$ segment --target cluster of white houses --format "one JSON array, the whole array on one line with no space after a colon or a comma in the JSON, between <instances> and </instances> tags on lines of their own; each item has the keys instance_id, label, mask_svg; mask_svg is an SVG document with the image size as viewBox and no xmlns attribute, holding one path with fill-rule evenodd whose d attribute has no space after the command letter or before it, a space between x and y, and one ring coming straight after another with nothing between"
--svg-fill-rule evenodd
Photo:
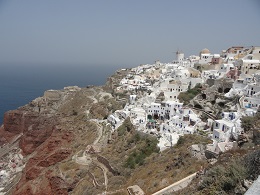
<instances>
[{"instance_id":1,"label":"cluster of white houses","mask_svg":"<svg viewBox=\"0 0 260 195\"><path fill-rule=\"evenodd\" d=\"M120 125L125 118L129 116L132 122L137 128L140 131L159 135L159 145L162 150L176 143L180 135L192 133L203 130L209 130L213 129L212 135L213 144L209 145L208 149L213 152L217 153L224 151L233 147L233 142L230 142L232 136L235 140L243 130L240 124L241 116L246 115L253 116L257 111L260 106L260 47L232 47L219 54L211 54L208 49L203 49L198 57L194 55L184 59L184 54L181 52L176 52L176 60L171 63L162 63L158 60L153 64L141 65L135 68L131 69L131 71L126 77L121 80L120 84L117 88L118 91L129 91L133 94L131 95L128 103L123 110L119 110L108 117L108 121L116 128ZM184 92L193 87L197 84L206 82L209 79L220 79L227 78L234 80L233 86L229 92L225 94L228 97L240 96L237 112L226 112L222 114L223 118L220 120L214 120L209 118L207 123L201 121L200 117L190 108L185 107L178 99L179 92ZM148 90L150 93L138 93L138 90Z\"/></svg>"}]
</instances>

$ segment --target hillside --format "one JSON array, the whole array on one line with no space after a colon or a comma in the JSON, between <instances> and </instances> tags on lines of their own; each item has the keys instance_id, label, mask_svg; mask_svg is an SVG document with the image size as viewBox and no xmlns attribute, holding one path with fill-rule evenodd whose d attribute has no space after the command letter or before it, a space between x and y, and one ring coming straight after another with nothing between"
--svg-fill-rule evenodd
<instances>
[{"instance_id":1,"label":"hillside","mask_svg":"<svg viewBox=\"0 0 260 195\"><path fill-rule=\"evenodd\" d=\"M211 160L207 160L204 154L206 145L212 142L204 133L199 132L195 134L181 136L176 145L162 151L157 147L158 141L157 136L138 131L128 117L116 130L106 120L111 113L124 107L130 94L113 91L119 82L128 72L124 70L110 77L105 86L90 86L85 88L73 87L67 87L62 90L50 90L45 92L43 97L39 97L28 104L15 110L5 113L4 120L4 125L0 128L1 142L3 146L0 151L2 163L2 167L9 171L1 182L5 187L1 190L10 194L101 194L105 192L109 194L126 194L129 186L137 185L147 194L151 194L191 174L203 169L208 171L193 182L191 186L183 190L180 194L199 193L208 193L215 188L213 180L207 181L217 169L223 170L223 163L228 167L233 165L234 159L240 158L252 150L260 151L254 144L259 142L259 135L251 129L249 131L254 133L253 139L255 143L241 145L242 149L228 152L220 155L220 159L213 168ZM201 148L200 152L194 153L193 147ZM243 171L244 175L236 179L249 179ZM233 100L225 100L231 107ZM259 123L255 121L254 130ZM222 183L217 185L223 188ZM197 96L202 96L200 91ZM234 174L228 172L222 174Z\"/></svg>"}]
</instances>

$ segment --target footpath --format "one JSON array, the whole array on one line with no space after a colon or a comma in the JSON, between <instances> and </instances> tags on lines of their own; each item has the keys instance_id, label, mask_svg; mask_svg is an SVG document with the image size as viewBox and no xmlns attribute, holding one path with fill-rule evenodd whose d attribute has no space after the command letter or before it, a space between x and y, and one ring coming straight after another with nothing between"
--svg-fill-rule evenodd
<instances>
[{"instance_id":1,"label":"footpath","mask_svg":"<svg viewBox=\"0 0 260 195\"><path fill-rule=\"evenodd\" d=\"M171 193L179 190L184 188L188 186L188 185L192 180L195 176L196 177L197 172L196 172L192 174L179 181L172 184L164 188L153 194L154 195L162 195L171 194Z\"/></svg>"}]
</instances>

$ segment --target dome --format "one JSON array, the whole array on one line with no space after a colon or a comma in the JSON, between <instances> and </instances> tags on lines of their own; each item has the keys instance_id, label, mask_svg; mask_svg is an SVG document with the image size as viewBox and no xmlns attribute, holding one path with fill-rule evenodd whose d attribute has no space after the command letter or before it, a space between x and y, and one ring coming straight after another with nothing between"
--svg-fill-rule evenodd
<instances>
[{"instance_id":1,"label":"dome","mask_svg":"<svg viewBox=\"0 0 260 195\"><path fill-rule=\"evenodd\" d=\"M209 54L210 52L207 48L203 48L205 49L201 50L200 54Z\"/></svg>"}]
</instances>

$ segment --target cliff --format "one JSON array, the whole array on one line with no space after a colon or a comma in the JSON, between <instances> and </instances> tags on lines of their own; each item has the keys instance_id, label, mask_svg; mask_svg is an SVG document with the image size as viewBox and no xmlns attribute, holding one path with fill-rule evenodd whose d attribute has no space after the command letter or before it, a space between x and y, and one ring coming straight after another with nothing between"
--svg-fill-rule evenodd
<instances>
[{"instance_id":1,"label":"cliff","mask_svg":"<svg viewBox=\"0 0 260 195\"><path fill-rule=\"evenodd\" d=\"M105 86L98 87L90 86L85 88L73 87L66 87L61 90L49 90L45 92L43 97L37 98L26 105L14 110L9 111L4 114L3 124L0 128L0 136L1 154L0 158L4 161L8 155L9 150L12 154L13 148L20 147L25 166L21 172L14 169L10 171L8 167L6 169L14 177L13 182L9 185L4 186L4 191L10 194L67 194L72 191L77 186L84 175L77 175L82 172L86 172L90 168L82 166L78 159L77 154L84 151L84 148L98 138L100 133L99 129L100 125L96 119L103 120L114 109L119 109L123 106L116 101L108 91L113 92L113 85L110 81L116 82L116 78L110 78ZM107 135L101 142L106 144L109 135ZM122 78L119 73L118 79Z\"/></svg>"},{"instance_id":2,"label":"cliff","mask_svg":"<svg viewBox=\"0 0 260 195\"><path fill-rule=\"evenodd\" d=\"M207 168L212 165L204 158L198 158L188 150L194 144L209 144L209 138L199 135L186 135L173 147L159 153L157 149L157 137L136 131L130 120L125 120L116 131L107 121L107 117L115 111L123 108L129 93L115 90L121 79L127 75L127 70L123 70L110 77L104 86L89 86L85 88L73 87L66 87L61 90L47 90L42 97L37 98L26 105L14 110L6 112L4 116L4 124L0 128L0 155L2 168L8 172L11 183L7 180L2 191L17 195L28 194L99 194L105 193L110 194L127 194L127 187L137 185L147 194L151 194L203 168ZM259 139L259 132L254 131L254 137ZM19 155L20 162L16 161L15 155Z\"/></svg>"}]
</instances>

